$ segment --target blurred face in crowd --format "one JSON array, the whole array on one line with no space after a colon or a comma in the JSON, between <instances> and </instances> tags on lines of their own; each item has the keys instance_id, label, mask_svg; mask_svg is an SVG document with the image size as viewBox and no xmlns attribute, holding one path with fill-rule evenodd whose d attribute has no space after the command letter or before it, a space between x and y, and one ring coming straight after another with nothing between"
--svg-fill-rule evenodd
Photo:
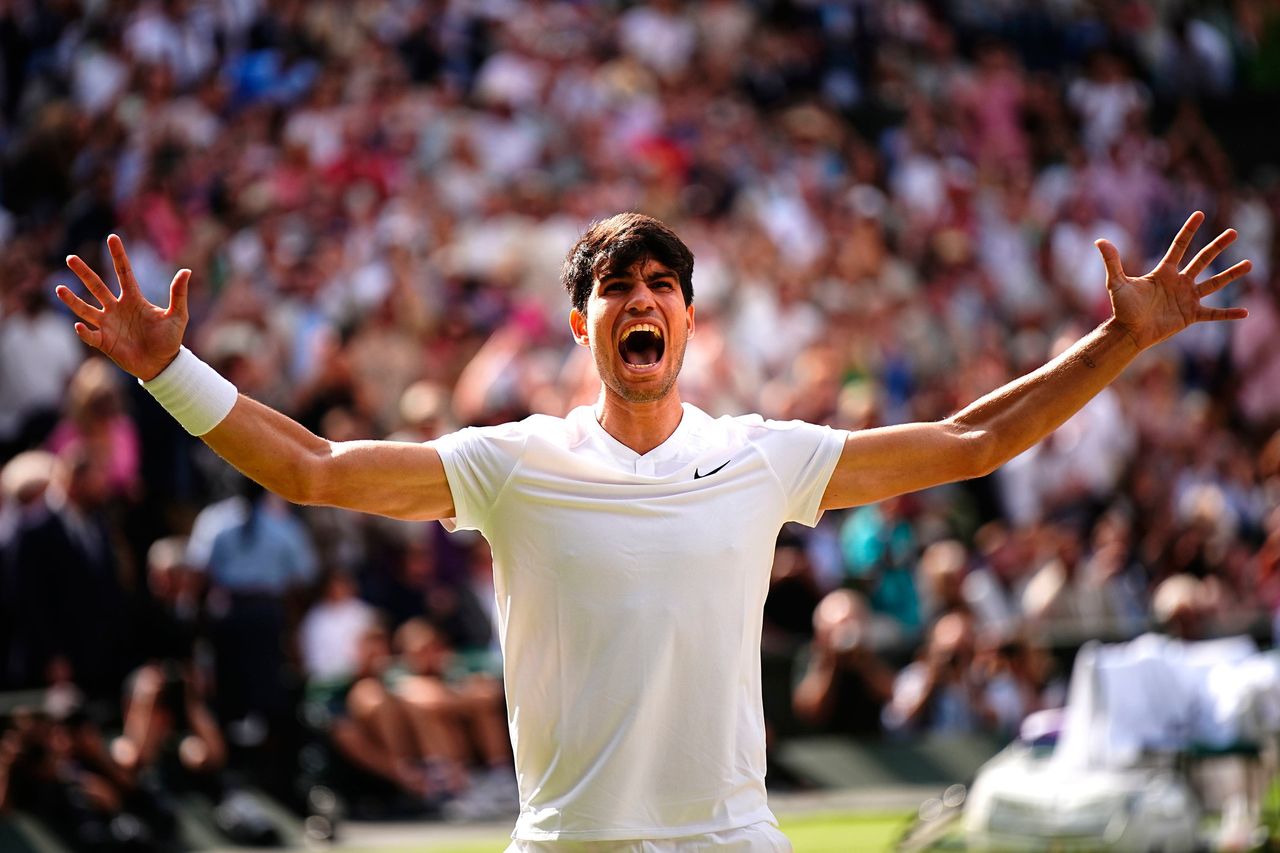
<instances>
[{"instance_id":1,"label":"blurred face in crowd","mask_svg":"<svg viewBox=\"0 0 1280 853\"><path fill-rule=\"evenodd\" d=\"M820 646L837 653L848 653L860 648L867 642L870 623L866 602L855 592L841 588L826 596L815 610L813 618L815 640Z\"/></svg>"},{"instance_id":2,"label":"blurred face in crowd","mask_svg":"<svg viewBox=\"0 0 1280 853\"><path fill-rule=\"evenodd\" d=\"M626 269L604 271L594 279L585 313L575 308L571 313L571 327L578 343L591 348L605 390L630 403L647 403L665 398L674 388L694 325L694 307L687 305L676 272L650 257L642 257Z\"/></svg>"},{"instance_id":3,"label":"blurred face in crowd","mask_svg":"<svg viewBox=\"0 0 1280 853\"><path fill-rule=\"evenodd\" d=\"M452 652L442 636L435 630L422 622L410 622L401 628L396 638L404 664L412 673L420 675L441 675L448 667Z\"/></svg>"},{"instance_id":4,"label":"blurred face in crowd","mask_svg":"<svg viewBox=\"0 0 1280 853\"><path fill-rule=\"evenodd\" d=\"M79 509L93 511L104 505L110 497L110 487L107 468L104 460L82 448L79 448L70 455L64 488L67 499Z\"/></svg>"},{"instance_id":5,"label":"blurred face in crowd","mask_svg":"<svg viewBox=\"0 0 1280 853\"><path fill-rule=\"evenodd\" d=\"M360 635L357 645L357 668L362 673L376 673L384 670L391 656L390 638L385 630L379 627L374 627L366 630Z\"/></svg>"},{"instance_id":6,"label":"blurred face in crowd","mask_svg":"<svg viewBox=\"0 0 1280 853\"><path fill-rule=\"evenodd\" d=\"M950 613L939 619L932 630L928 655L933 664L944 671L957 673L963 671L973 661L975 642L972 626L967 617L958 613Z\"/></svg>"}]
</instances>

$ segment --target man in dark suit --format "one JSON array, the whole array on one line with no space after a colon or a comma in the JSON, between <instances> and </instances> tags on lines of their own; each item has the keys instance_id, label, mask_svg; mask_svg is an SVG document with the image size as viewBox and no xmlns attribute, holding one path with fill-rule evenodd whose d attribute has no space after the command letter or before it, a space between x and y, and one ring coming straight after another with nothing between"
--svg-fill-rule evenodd
<instances>
[{"instance_id":1,"label":"man in dark suit","mask_svg":"<svg viewBox=\"0 0 1280 853\"><path fill-rule=\"evenodd\" d=\"M90 694L114 696L126 667L125 616L126 595L120 583L118 561L100 512L107 497L105 461L94 457L85 448L72 448L58 463L51 483L44 496L19 517L0 562L6 593L12 604L7 680L15 687L45 686L55 665L65 662L71 679Z\"/></svg>"}]
</instances>

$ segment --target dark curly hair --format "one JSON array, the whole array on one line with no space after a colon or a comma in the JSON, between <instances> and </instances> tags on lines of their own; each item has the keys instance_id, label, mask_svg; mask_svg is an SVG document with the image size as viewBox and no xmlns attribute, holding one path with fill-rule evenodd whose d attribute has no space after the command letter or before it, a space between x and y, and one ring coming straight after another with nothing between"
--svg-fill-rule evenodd
<instances>
[{"instance_id":1,"label":"dark curly hair","mask_svg":"<svg viewBox=\"0 0 1280 853\"><path fill-rule=\"evenodd\" d=\"M563 267L561 280L570 296L573 307L585 314L594 279L630 268L637 261L651 258L672 270L679 279L685 303L689 306L693 301L692 273L694 262L693 254L672 229L657 219L640 213L629 212L619 214L592 224L569 252Z\"/></svg>"}]
</instances>

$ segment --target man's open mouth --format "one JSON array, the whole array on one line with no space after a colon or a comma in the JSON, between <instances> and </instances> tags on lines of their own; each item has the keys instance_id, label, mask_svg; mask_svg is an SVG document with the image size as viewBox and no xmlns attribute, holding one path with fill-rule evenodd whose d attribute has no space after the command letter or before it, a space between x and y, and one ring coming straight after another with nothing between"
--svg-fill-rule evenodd
<instances>
[{"instance_id":1,"label":"man's open mouth","mask_svg":"<svg viewBox=\"0 0 1280 853\"><path fill-rule=\"evenodd\" d=\"M633 367L649 367L657 364L662 358L665 351L665 343L660 329L653 324L641 323L626 329L619 344L619 352L624 362Z\"/></svg>"}]
</instances>

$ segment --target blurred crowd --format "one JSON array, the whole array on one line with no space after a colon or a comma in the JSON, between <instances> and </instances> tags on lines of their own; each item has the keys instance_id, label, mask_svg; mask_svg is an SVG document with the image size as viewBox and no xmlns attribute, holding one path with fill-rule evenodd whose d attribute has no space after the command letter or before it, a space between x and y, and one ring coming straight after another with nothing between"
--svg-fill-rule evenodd
<instances>
[{"instance_id":1,"label":"blurred crowd","mask_svg":"<svg viewBox=\"0 0 1280 853\"><path fill-rule=\"evenodd\" d=\"M1257 130L1280 101L1280 1L735 0L604 2L413 0L0 0L0 585L0 690L56 686L60 707L13 714L0 754L0 806L57 779L84 779L81 806L135 795L145 767L172 753L173 772L229 772L245 749L307 756L297 727L319 733L332 755L410 798L451 801L462 816L510 798L487 546L440 528L286 505L242 482L111 365L81 346L51 294L72 251L106 271L105 235L122 234L144 292L163 305L175 270L192 268L189 346L247 392L331 439L426 440L459 427L569 410L599 393L589 356L567 335L559 270L565 253L590 220L633 208L664 218L694 249L698 328L682 372L682 395L713 414L756 412L853 428L943 417L1046 360L1109 314L1098 236L1118 245L1128 271L1148 270L1191 209L1208 214L1198 245L1229 225L1240 232L1216 270L1248 256L1255 271L1213 299L1250 308L1246 323L1195 328L1149 353L1051 437L988 478L826 516L817 528L783 531L766 616L765 659L784 662L795 693L769 716L785 728L876 733L1012 731L1023 714L1061 698L1052 650L1090 636L1127 637L1153 626L1184 633L1250 629L1267 638L1280 598L1280 291L1275 234L1280 178ZM74 724L95 701L118 738L80 743Z\"/></svg>"}]
</instances>

